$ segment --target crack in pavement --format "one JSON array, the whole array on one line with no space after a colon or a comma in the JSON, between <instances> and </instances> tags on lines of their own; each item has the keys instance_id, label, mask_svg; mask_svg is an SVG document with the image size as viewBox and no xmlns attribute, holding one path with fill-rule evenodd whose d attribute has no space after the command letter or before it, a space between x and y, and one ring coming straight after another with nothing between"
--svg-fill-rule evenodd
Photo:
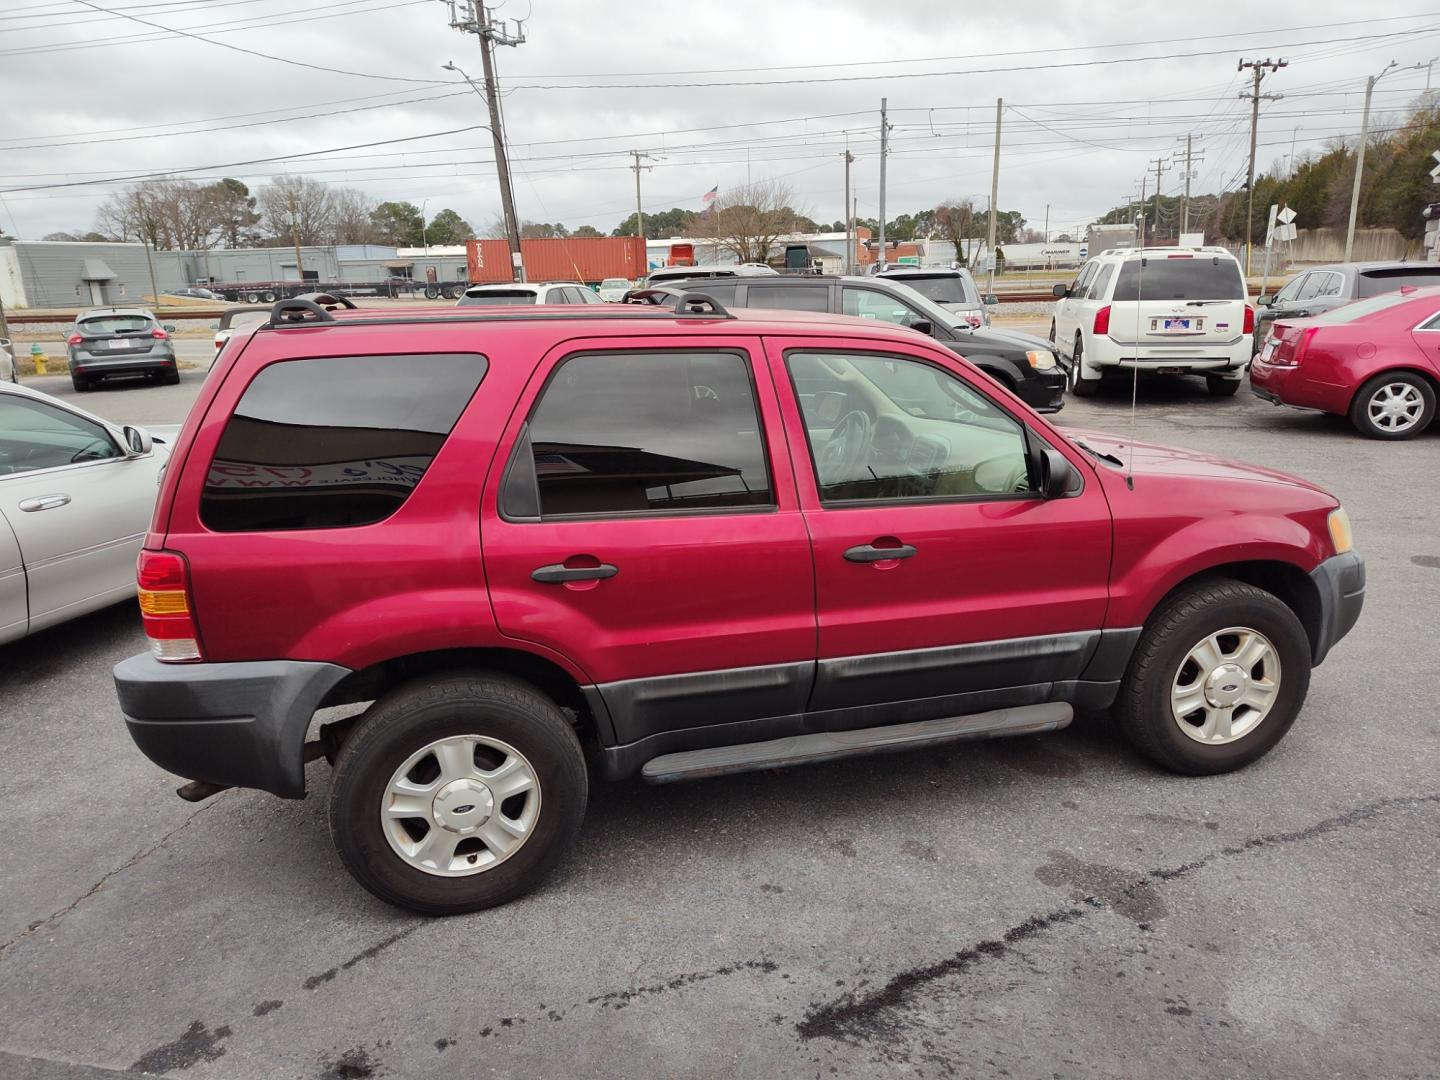
<instances>
[{"instance_id":1,"label":"crack in pavement","mask_svg":"<svg viewBox=\"0 0 1440 1080\"><path fill-rule=\"evenodd\" d=\"M1356 807L1298 830L1265 834L1216 850L1196 860L1174 867L1153 869L1132 880L1123 890L1073 897L1078 906L1066 906L1030 918L1006 930L996 939L981 940L937 962L900 972L878 988L863 995L850 991L828 1002L813 1003L795 1027L802 1041L825 1037L854 1047L878 1038L894 1039L900 1035L905 1020L896 1013L908 1007L919 990L941 979L965 973L979 965L1011 955L1017 943L1049 933L1053 929L1083 920L1092 909L1113 910L1118 902L1154 892L1155 882L1166 883L1193 873L1213 863L1271 847L1308 840L1367 822L1392 809L1440 803L1440 794L1390 797Z\"/></svg>"},{"instance_id":2,"label":"crack in pavement","mask_svg":"<svg viewBox=\"0 0 1440 1080\"><path fill-rule=\"evenodd\" d=\"M150 846L138 852L125 862L111 869L89 888L69 903L48 915L29 924L26 928L0 944L0 960L8 950L43 927L56 925L83 902L100 891L113 877L139 864L166 844L172 838L190 826L197 818L215 805L221 796L217 796L195 811Z\"/></svg>"}]
</instances>

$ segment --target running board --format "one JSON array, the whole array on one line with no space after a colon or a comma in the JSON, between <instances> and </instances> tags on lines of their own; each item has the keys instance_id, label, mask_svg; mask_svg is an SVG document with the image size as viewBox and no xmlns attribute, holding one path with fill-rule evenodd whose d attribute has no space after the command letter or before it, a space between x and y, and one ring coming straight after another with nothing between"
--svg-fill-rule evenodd
<instances>
[{"instance_id":1,"label":"running board","mask_svg":"<svg viewBox=\"0 0 1440 1080\"><path fill-rule=\"evenodd\" d=\"M643 766L641 776L649 783L665 783L831 760L867 754L903 751L963 740L1047 732L1067 727L1074 716L1070 703L1051 702L956 717L846 731L816 733L758 742L667 754L652 759Z\"/></svg>"}]
</instances>

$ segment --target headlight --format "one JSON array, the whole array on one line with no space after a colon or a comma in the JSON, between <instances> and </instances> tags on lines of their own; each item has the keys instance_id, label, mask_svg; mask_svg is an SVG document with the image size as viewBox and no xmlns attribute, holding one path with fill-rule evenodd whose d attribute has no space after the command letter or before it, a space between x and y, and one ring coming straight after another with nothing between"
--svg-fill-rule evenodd
<instances>
[{"instance_id":1,"label":"headlight","mask_svg":"<svg viewBox=\"0 0 1440 1080\"><path fill-rule=\"evenodd\" d=\"M1056 366L1054 354L1049 351L1037 350L1025 352L1026 358L1032 368L1041 371L1053 370Z\"/></svg>"},{"instance_id":2,"label":"headlight","mask_svg":"<svg viewBox=\"0 0 1440 1080\"><path fill-rule=\"evenodd\" d=\"M1341 507L1332 511L1328 517L1328 527L1334 550L1337 555L1351 551L1353 547L1353 535L1350 520L1345 509Z\"/></svg>"}]
</instances>

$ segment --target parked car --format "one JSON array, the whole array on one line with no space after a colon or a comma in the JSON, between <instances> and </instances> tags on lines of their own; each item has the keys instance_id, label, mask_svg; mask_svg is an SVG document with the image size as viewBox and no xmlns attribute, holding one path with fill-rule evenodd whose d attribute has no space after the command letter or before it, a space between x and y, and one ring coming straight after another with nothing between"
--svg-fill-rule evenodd
<instances>
[{"instance_id":1,"label":"parked car","mask_svg":"<svg viewBox=\"0 0 1440 1080\"><path fill-rule=\"evenodd\" d=\"M223 350L182 430L137 570L149 651L115 667L118 697L133 740L155 763L192 781L180 794L197 800L231 784L302 798L307 759L331 760L327 819L343 864L377 897L422 912L445 915L505 903L538 885L579 830L594 777L664 782L1067 726L1076 707L1116 707L1121 726L1147 756L1181 774L1225 773L1258 759L1280 740L1303 706L1310 670L1354 624L1363 601L1365 571L1336 498L1275 470L1056 429L946 347L898 325L790 311L680 313L617 304L565 312L339 311L283 300L271 322ZM314 742L305 741L317 709L368 703L341 719L323 719ZM895 811L903 789L856 813Z\"/></svg>"},{"instance_id":2,"label":"parked car","mask_svg":"<svg viewBox=\"0 0 1440 1080\"><path fill-rule=\"evenodd\" d=\"M7 338L0 338L0 381L18 382L18 367L15 357L12 339Z\"/></svg>"},{"instance_id":3,"label":"parked car","mask_svg":"<svg viewBox=\"0 0 1440 1080\"><path fill-rule=\"evenodd\" d=\"M990 326L990 311L983 302L977 285L968 269L937 267L912 267L889 265L875 274L879 278L901 281L939 305L962 316L974 329Z\"/></svg>"},{"instance_id":4,"label":"parked car","mask_svg":"<svg viewBox=\"0 0 1440 1080\"><path fill-rule=\"evenodd\" d=\"M777 271L767 265L754 263L719 266L675 266L659 268L650 271L640 287L651 287L679 280L714 279L727 279L739 277L766 277L779 276Z\"/></svg>"},{"instance_id":5,"label":"parked car","mask_svg":"<svg viewBox=\"0 0 1440 1080\"><path fill-rule=\"evenodd\" d=\"M217 300L223 299L218 294L208 289L200 287L187 287L179 289L168 290L163 295L172 297Z\"/></svg>"},{"instance_id":6,"label":"parked car","mask_svg":"<svg viewBox=\"0 0 1440 1080\"><path fill-rule=\"evenodd\" d=\"M1398 440L1417 436L1433 422L1440 385L1440 288L1417 289L1406 285L1399 290L1359 300L1308 319L1285 319L1273 324L1270 337L1250 368L1252 391L1270 402L1345 415L1361 433L1372 438Z\"/></svg>"},{"instance_id":7,"label":"parked car","mask_svg":"<svg viewBox=\"0 0 1440 1080\"><path fill-rule=\"evenodd\" d=\"M0 383L0 644L135 595L135 561L156 500L158 477L166 460L171 429L121 427L26 386Z\"/></svg>"},{"instance_id":8,"label":"parked car","mask_svg":"<svg viewBox=\"0 0 1440 1080\"><path fill-rule=\"evenodd\" d=\"M1109 249L1085 263L1071 284L1053 286L1057 301L1049 337L1070 360L1071 388L1079 397L1097 394L1103 375L1126 369L1204 376L1211 395L1233 396L1251 358L1255 311L1247 302L1246 287L1236 258L1223 248L1184 248Z\"/></svg>"},{"instance_id":9,"label":"parked car","mask_svg":"<svg viewBox=\"0 0 1440 1080\"><path fill-rule=\"evenodd\" d=\"M1047 412L1062 409L1067 378L1052 344L1038 337L1016 331L974 328L966 317L942 307L902 281L878 277L829 277L817 275L780 276L721 280L671 280L664 288L707 293L726 307L739 307L823 311L918 328L965 357L1032 407Z\"/></svg>"},{"instance_id":10,"label":"parked car","mask_svg":"<svg viewBox=\"0 0 1440 1080\"><path fill-rule=\"evenodd\" d=\"M488 307L543 304L556 305L598 304L603 302L590 288L577 282L541 282L537 283L484 284L467 287L457 302L459 307L480 306Z\"/></svg>"},{"instance_id":11,"label":"parked car","mask_svg":"<svg viewBox=\"0 0 1440 1080\"><path fill-rule=\"evenodd\" d=\"M237 330L257 326L269 320L273 305L238 305L227 308L219 320L214 337L214 345L217 353Z\"/></svg>"},{"instance_id":12,"label":"parked car","mask_svg":"<svg viewBox=\"0 0 1440 1080\"><path fill-rule=\"evenodd\" d=\"M1440 264L1405 262L1371 262L1367 263L1341 263L1316 267L1298 274L1273 295L1263 295L1257 298L1256 326L1252 351L1259 352L1269 335L1270 326L1278 319L1293 320L1320 314L1349 303L1409 286L1420 288L1440 286Z\"/></svg>"},{"instance_id":13,"label":"parked car","mask_svg":"<svg viewBox=\"0 0 1440 1080\"><path fill-rule=\"evenodd\" d=\"M162 382L174 384L180 381L176 356L170 334L175 328L171 325L161 325L151 311L139 308L104 308L87 311L77 316L72 332L67 338L68 364L74 390L81 392L91 390L101 380L115 376L158 377Z\"/></svg>"},{"instance_id":14,"label":"parked car","mask_svg":"<svg viewBox=\"0 0 1440 1080\"><path fill-rule=\"evenodd\" d=\"M623 300L626 293L635 286L633 281L623 278L606 278L598 285L597 294L601 300L608 302L619 302Z\"/></svg>"}]
</instances>

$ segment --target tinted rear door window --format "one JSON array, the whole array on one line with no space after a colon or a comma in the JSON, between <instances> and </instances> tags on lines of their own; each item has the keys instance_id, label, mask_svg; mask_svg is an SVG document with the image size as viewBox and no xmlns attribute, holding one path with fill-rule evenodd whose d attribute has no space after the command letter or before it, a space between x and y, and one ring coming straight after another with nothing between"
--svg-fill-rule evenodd
<instances>
[{"instance_id":1,"label":"tinted rear door window","mask_svg":"<svg viewBox=\"0 0 1440 1080\"><path fill-rule=\"evenodd\" d=\"M535 292L529 290L494 290L475 295L465 294L460 302L465 306L498 306L529 305L537 303Z\"/></svg>"},{"instance_id":2,"label":"tinted rear door window","mask_svg":"<svg viewBox=\"0 0 1440 1080\"><path fill-rule=\"evenodd\" d=\"M392 515L415 489L485 375L487 360L471 353L306 359L277 363L263 369L250 383L227 423L205 481L201 504L201 519L209 529L224 532L333 528L371 524Z\"/></svg>"},{"instance_id":3,"label":"tinted rear door window","mask_svg":"<svg viewBox=\"0 0 1440 1080\"><path fill-rule=\"evenodd\" d=\"M829 309L829 286L768 286L751 283L748 290L747 306L753 308L816 311L823 312Z\"/></svg>"},{"instance_id":4,"label":"tinted rear door window","mask_svg":"<svg viewBox=\"0 0 1440 1080\"><path fill-rule=\"evenodd\" d=\"M1213 300L1241 300L1246 296L1237 263L1228 259L1151 257L1126 261L1120 270L1112 299L1116 302L1128 301Z\"/></svg>"},{"instance_id":5,"label":"tinted rear door window","mask_svg":"<svg viewBox=\"0 0 1440 1080\"><path fill-rule=\"evenodd\" d=\"M531 416L528 432L539 491L541 516L602 515L766 506L774 502L748 362L740 354L725 352L679 353L606 353L575 356L557 368Z\"/></svg>"}]
</instances>

